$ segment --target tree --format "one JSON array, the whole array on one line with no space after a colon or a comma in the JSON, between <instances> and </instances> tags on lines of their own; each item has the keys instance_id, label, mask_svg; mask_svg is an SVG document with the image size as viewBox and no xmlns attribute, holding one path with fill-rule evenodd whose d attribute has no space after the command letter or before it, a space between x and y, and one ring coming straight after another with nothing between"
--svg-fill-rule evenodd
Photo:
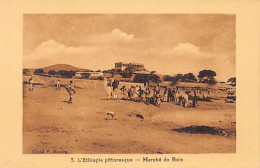
<instances>
[{"instance_id":1,"label":"tree","mask_svg":"<svg viewBox=\"0 0 260 168\"><path fill-rule=\"evenodd\" d=\"M134 67L126 67L123 72L132 73L137 69Z\"/></svg>"},{"instance_id":2,"label":"tree","mask_svg":"<svg viewBox=\"0 0 260 168\"><path fill-rule=\"evenodd\" d=\"M177 75L173 77L171 85L172 85L172 86L177 84L183 77L183 75L181 74L177 74Z\"/></svg>"},{"instance_id":3,"label":"tree","mask_svg":"<svg viewBox=\"0 0 260 168\"><path fill-rule=\"evenodd\" d=\"M54 70L49 70L48 73L50 75L56 75L58 73Z\"/></svg>"},{"instance_id":4,"label":"tree","mask_svg":"<svg viewBox=\"0 0 260 168\"><path fill-rule=\"evenodd\" d=\"M159 76L154 74L150 77L150 79L151 81L157 83L161 82L161 80Z\"/></svg>"},{"instance_id":5,"label":"tree","mask_svg":"<svg viewBox=\"0 0 260 168\"><path fill-rule=\"evenodd\" d=\"M125 78L126 81L126 78L131 78L132 77L132 73L122 72L121 75L124 79Z\"/></svg>"},{"instance_id":6,"label":"tree","mask_svg":"<svg viewBox=\"0 0 260 168\"><path fill-rule=\"evenodd\" d=\"M44 72L44 70L42 69L36 69L34 72L35 75L42 75Z\"/></svg>"},{"instance_id":7,"label":"tree","mask_svg":"<svg viewBox=\"0 0 260 168\"><path fill-rule=\"evenodd\" d=\"M29 71L29 69L23 69L23 75L27 75L27 74Z\"/></svg>"},{"instance_id":8,"label":"tree","mask_svg":"<svg viewBox=\"0 0 260 168\"><path fill-rule=\"evenodd\" d=\"M216 75L216 72L211 70L202 70L201 72L200 70L198 77L200 81L201 82L205 83L209 83L210 79L212 81Z\"/></svg>"},{"instance_id":9,"label":"tree","mask_svg":"<svg viewBox=\"0 0 260 168\"><path fill-rule=\"evenodd\" d=\"M140 74L136 74L134 77L134 82L137 83L143 83L151 81L152 82L157 83L161 82L161 80L159 76L154 74L155 75Z\"/></svg>"},{"instance_id":10,"label":"tree","mask_svg":"<svg viewBox=\"0 0 260 168\"><path fill-rule=\"evenodd\" d=\"M184 74L182 77L182 81L185 82L193 82L197 81L197 80L194 74L192 73L186 73L188 74Z\"/></svg>"},{"instance_id":11,"label":"tree","mask_svg":"<svg viewBox=\"0 0 260 168\"><path fill-rule=\"evenodd\" d=\"M231 83L232 86L236 86L236 77L232 77L228 79L227 83Z\"/></svg>"},{"instance_id":12,"label":"tree","mask_svg":"<svg viewBox=\"0 0 260 168\"><path fill-rule=\"evenodd\" d=\"M173 76L165 75L163 78L164 81L172 81L174 77Z\"/></svg>"}]
</instances>

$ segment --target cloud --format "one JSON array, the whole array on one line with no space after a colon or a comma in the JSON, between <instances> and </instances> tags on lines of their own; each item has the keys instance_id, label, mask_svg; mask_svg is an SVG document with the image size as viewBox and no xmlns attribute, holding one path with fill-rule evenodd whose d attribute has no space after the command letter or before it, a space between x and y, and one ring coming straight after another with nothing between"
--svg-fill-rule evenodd
<instances>
[{"instance_id":1,"label":"cloud","mask_svg":"<svg viewBox=\"0 0 260 168\"><path fill-rule=\"evenodd\" d=\"M220 56L210 53L202 52L198 46L190 43L180 43L171 48L152 48L148 49L140 47L132 47L136 45L134 35L129 35L115 28L110 34L101 34L99 39L97 35L92 37L92 40L96 39L90 46L75 47L65 46L65 45L54 40L43 41L39 46L36 47L30 55L24 58L24 66L27 68L38 68L56 64L70 64L82 68L95 69L93 70L102 69L110 69L114 67L114 63L122 61L125 62L137 62L144 63L146 69L158 71L157 73L173 75L179 73L187 73L191 72L197 75L200 70L207 69L215 70L219 79L224 78L226 73L233 73L234 69L235 69L234 64L230 64L228 60L229 56ZM125 45L116 45L119 43L123 44Z\"/></svg>"},{"instance_id":2,"label":"cloud","mask_svg":"<svg viewBox=\"0 0 260 168\"><path fill-rule=\"evenodd\" d=\"M164 49L160 50L153 48L146 51L147 55L146 57L148 61L147 68L152 69L163 74L173 75L179 73L187 73L191 72L197 75L199 71L205 69L209 69L213 70L217 72L217 79L221 80L225 80L235 74L235 65L234 61L230 61L230 58L235 58L228 55L219 54L213 53L209 53L201 51L199 47L193 44L189 43L180 43L172 48Z\"/></svg>"},{"instance_id":3,"label":"cloud","mask_svg":"<svg viewBox=\"0 0 260 168\"><path fill-rule=\"evenodd\" d=\"M133 34L129 35L123 32L118 29L113 29L111 33L107 35L108 37L113 38L117 40L127 41L131 41L133 39L133 35L131 35Z\"/></svg>"},{"instance_id":4,"label":"cloud","mask_svg":"<svg viewBox=\"0 0 260 168\"><path fill-rule=\"evenodd\" d=\"M100 50L99 48L94 46L88 47L68 47L54 40L49 40L43 42L38 46L34 49L32 53L24 58L24 66L32 68L37 68L47 66L54 64L60 64L58 63L65 64L75 64L85 63L88 56L94 55ZM86 57L85 59L83 58Z\"/></svg>"},{"instance_id":5,"label":"cloud","mask_svg":"<svg viewBox=\"0 0 260 168\"><path fill-rule=\"evenodd\" d=\"M180 43L175 47L173 48L173 52L181 54L189 53L190 54L198 54L200 52L200 48L192 44L188 43Z\"/></svg>"},{"instance_id":6,"label":"cloud","mask_svg":"<svg viewBox=\"0 0 260 168\"><path fill-rule=\"evenodd\" d=\"M96 69L103 68L112 68L115 62L119 60L124 61L129 61L133 59L131 54L134 52L133 46L133 42L138 41L137 39L134 39L134 35L128 34L118 29L113 29L110 33L102 34L97 34L88 36L88 45L86 46L76 47L66 46L63 44L52 39L43 42L39 45L28 55L24 57L24 66L31 68L37 68L61 63L64 64L70 64L81 67L92 68Z\"/></svg>"},{"instance_id":7,"label":"cloud","mask_svg":"<svg viewBox=\"0 0 260 168\"><path fill-rule=\"evenodd\" d=\"M133 41L134 39L134 35L125 33L118 29L113 29L110 33L104 34L99 34L91 35L87 37L87 42L88 44L97 45L104 45L123 44L127 44Z\"/></svg>"},{"instance_id":8,"label":"cloud","mask_svg":"<svg viewBox=\"0 0 260 168\"><path fill-rule=\"evenodd\" d=\"M67 47L64 45L60 43L55 41L56 40L48 40L43 42L38 46L35 49L30 55L36 57L43 53L50 54L54 56L59 53L62 52L70 54L77 52L85 48L80 47L74 48L76 47Z\"/></svg>"}]
</instances>

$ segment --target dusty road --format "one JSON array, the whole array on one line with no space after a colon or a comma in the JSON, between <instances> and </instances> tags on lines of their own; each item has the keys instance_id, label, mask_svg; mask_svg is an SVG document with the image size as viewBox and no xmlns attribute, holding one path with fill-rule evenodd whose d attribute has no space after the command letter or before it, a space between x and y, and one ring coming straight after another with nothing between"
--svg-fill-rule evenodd
<instances>
[{"instance_id":1,"label":"dusty road","mask_svg":"<svg viewBox=\"0 0 260 168\"><path fill-rule=\"evenodd\" d=\"M202 126L206 126L235 130L235 103L226 103L222 100L216 100L213 102L199 102L198 108L186 108L170 103L162 103L161 108L141 103L122 100L105 100L106 96L104 88L92 88L76 89L77 93L73 97L73 104L68 104L64 101L69 99L65 88L61 88L61 91L57 91L52 87L42 88L42 86L36 86L34 91L28 91L29 85L24 85L23 124L23 152L27 154L36 153L62 153L95 154L102 153L106 154L111 153L117 154L130 153L150 154L163 153L232 153L236 151L236 139L235 135L227 136L204 134L194 134L178 132L171 130L186 127L191 125ZM117 120L105 120L107 111L115 112ZM138 113L144 116L143 120L134 115Z\"/></svg>"}]
</instances>

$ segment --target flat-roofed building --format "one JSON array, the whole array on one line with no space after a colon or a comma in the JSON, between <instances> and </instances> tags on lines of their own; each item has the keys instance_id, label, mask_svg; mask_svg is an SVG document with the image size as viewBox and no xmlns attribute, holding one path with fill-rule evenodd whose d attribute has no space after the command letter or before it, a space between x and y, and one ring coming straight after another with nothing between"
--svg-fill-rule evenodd
<instances>
[{"instance_id":1,"label":"flat-roofed building","mask_svg":"<svg viewBox=\"0 0 260 168\"><path fill-rule=\"evenodd\" d=\"M122 71L126 69L128 67L133 67L137 69L144 69L144 64L136 63L133 62L129 63L121 62L117 62L119 63L115 63L115 70L119 70L120 69Z\"/></svg>"}]
</instances>

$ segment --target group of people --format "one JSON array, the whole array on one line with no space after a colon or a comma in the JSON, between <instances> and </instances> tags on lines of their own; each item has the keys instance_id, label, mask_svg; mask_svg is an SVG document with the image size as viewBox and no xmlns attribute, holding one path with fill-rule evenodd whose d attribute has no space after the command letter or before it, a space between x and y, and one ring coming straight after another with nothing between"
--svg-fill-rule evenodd
<instances>
[{"instance_id":1,"label":"group of people","mask_svg":"<svg viewBox=\"0 0 260 168\"><path fill-rule=\"evenodd\" d=\"M104 78L104 86L106 90L107 94L107 99L112 99L110 98L117 99L118 97L118 93L119 81L112 78L108 81L107 78Z\"/></svg>"},{"instance_id":2,"label":"group of people","mask_svg":"<svg viewBox=\"0 0 260 168\"><path fill-rule=\"evenodd\" d=\"M137 102L143 102L146 104L152 104L160 108L161 102L172 102L180 105L186 107L191 107L189 106L195 107L196 109L198 97L197 96L197 90L193 90L193 95L189 94L192 92L186 92L183 94L181 94L178 88L170 88L164 87L164 89L157 84L156 85L144 84L144 87L143 87L139 85L131 85L130 87L126 87L124 84L120 89L119 86L119 81L112 78L108 81L105 77L104 80L104 84L107 94L107 99L117 99L118 97L118 93L119 89L121 92L121 96L123 100L129 100ZM190 105L189 100L190 99L192 99L192 105Z\"/></svg>"},{"instance_id":3,"label":"group of people","mask_svg":"<svg viewBox=\"0 0 260 168\"><path fill-rule=\"evenodd\" d=\"M124 84L119 90L119 81L112 78L111 77L109 81L107 78L104 78L104 86L107 93L107 99L118 99L118 92L121 91L121 96L123 100L129 100L137 102L143 102L146 104L152 104L160 108L161 102L168 102L168 103L172 102L185 107L192 107L196 108L197 104L198 98L197 94L203 94L203 99L207 98L206 93L210 94L210 91L204 91L203 93L199 90L185 91L181 93L178 88L173 88L161 87L157 84L153 85L146 82L143 87L140 85L132 85L127 88ZM69 83L65 85L65 88L69 95L69 100L67 101L68 103L72 103L72 95L76 93L74 89L73 83L71 80ZM34 83L32 78L29 79L29 83L30 85L29 90L34 90L33 85ZM59 81L58 79L56 86L56 90L60 91L61 83L60 79ZM193 100L192 101L191 105L189 100Z\"/></svg>"}]
</instances>

